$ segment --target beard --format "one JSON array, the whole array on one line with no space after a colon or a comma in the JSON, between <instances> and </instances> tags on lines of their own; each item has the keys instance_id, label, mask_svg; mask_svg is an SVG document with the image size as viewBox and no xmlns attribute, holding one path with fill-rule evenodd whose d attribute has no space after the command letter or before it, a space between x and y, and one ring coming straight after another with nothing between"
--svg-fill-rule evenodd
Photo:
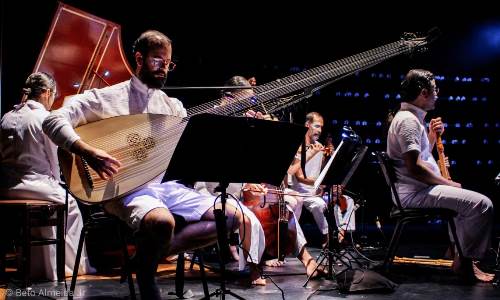
<instances>
[{"instance_id":1,"label":"beard","mask_svg":"<svg viewBox=\"0 0 500 300\"><path fill-rule=\"evenodd\" d=\"M142 68L139 73L139 79L149 87L152 88L159 89L163 87L166 82L167 76L167 74L159 70L154 72L145 68ZM160 75L160 74L165 76L154 76L156 75Z\"/></svg>"}]
</instances>

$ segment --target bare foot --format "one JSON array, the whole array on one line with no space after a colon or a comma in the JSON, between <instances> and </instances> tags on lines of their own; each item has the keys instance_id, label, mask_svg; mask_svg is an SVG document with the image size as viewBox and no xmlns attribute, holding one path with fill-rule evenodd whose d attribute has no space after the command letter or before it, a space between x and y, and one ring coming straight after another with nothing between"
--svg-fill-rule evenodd
<instances>
[{"instance_id":1,"label":"bare foot","mask_svg":"<svg viewBox=\"0 0 500 300\"><path fill-rule=\"evenodd\" d=\"M250 271L250 275L251 285L261 286L265 286L267 282L266 283L266 279L262 278L261 275L261 271L259 266L255 264L251 263L249 265Z\"/></svg>"},{"instance_id":2,"label":"bare foot","mask_svg":"<svg viewBox=\"0 0 500 300\"><path fill-rule=\"evenodd\" d=\"M453 262L452 267L453 272L460 276L463 279L470 281L488 282L492 282L495 276L495 274L487 273L479 269L477 262L473 262L471 258L461 258L457 255L456 255Z\"/></svg>"},{"instance_id":3,"label":"bare foot","mask_svg":"<svg viewBox=\"0 0 500 300\"><path fill-rule=\"evenodd\" d=\"M473 262L472 265L472 267L475 278L481 282L492 282L495 276L495 274L489 273L487 273L479 269L478 264L478 262Z\"/></svg>"},{"instance_id":4,"label":"bare foot","mask_svg":"<svg viewBox=\"0 0 500 300\"><path fill-rule=\"evenodd\" d=\"M312 279L317 278L324 275L325 273L322 266L319 266L313 258L310 258L308 262L305 264L307 277L308 276L310 276Z\"/></svg>"},{"instance_id":5,"label":"bare foot","mask_svg":"<svg viewBox=\"0 0 500 300\"><path fill-rule=\"evenodd\" d=\"M165 259L163 259L165 263L175 263L178 259L178 255L176 254L174 255L170 255L163 258Z\"/></svg>"},{"instance_id":6,"label":"bare foot","mask_svg":"<svg viewBox=\"0 0 500 300\"><path fill-rule=\"evenodd\" d=\"M277 259L271 259L273 260L268 260L264 262L264 265L270 267L280 267L284 265L285 263L285 261L280 261Z\"/></svg>"}]
</instances>

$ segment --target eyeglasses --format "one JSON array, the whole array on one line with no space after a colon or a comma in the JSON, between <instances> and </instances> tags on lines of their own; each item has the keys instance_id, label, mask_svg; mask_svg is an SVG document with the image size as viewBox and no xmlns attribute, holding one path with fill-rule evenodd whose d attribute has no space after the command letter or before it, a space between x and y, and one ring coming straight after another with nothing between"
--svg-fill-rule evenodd
<instances>
[{"instance_id":1,"label":"eyeglasses","mask_svg":"<svg viewBox=\"0 0 500 300\"><path fill-rule=\"evenodd\" d=\"M156 68L160 68L164 66L167 66L167 71L172 71L175 69L176 65L175 63L171 61L169 62L161 58L151 58L152 65Z\"/></svg>"}]
</instances>

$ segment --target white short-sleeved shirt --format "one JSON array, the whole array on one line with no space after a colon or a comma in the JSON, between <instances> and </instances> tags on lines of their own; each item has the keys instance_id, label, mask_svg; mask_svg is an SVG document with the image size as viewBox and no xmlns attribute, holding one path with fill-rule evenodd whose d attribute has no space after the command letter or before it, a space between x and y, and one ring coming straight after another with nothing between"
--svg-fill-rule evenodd
<instances>
[{"instance_id":1,"label":"white short-sleeved shirt","mask_svg":"<svg viewBox=\"0 0 500 300\"><path fill-rule=\"evenodd\" d=\"M406 102L401 102L401 108L395 116L391 123L388 133L387 144L387 152L390 158L395 161L395 169L397 177L396 187L399 195L403 198L409 194L419 191L429 186L428 184L419 181L411 176L404 164L403 155L412 150L418 151L422 161L426 162L433 172L439 175L440 173L439 168L431 152L425 123L424 119L427 112L416 106Z\"/></svg>"}]
</instances>

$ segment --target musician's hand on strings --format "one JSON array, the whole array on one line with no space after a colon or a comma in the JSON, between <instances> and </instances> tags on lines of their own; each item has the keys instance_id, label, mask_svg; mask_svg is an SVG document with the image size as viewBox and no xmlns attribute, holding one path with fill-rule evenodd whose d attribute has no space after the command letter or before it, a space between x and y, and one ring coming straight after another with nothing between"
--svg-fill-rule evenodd
<instances>
[{"instance_id":1,"label":"musician's hand on strings","mask_svg":"<svg viewBox=\"0 0 500 300\"><path fill-rule=\"evenodd\" d=\"M78 139L72 146L72 152L76 153L84 158L92 169L94 169L101 179L106 180L108 179L118 172L118 170L121 165L121 163L116 159L103 150L93 147Z\"/></svg>"},{"instance_id":2,"label":"musician's hand on strings","mask_svg":"<svg viewBox=\"0 0 500 300\"><path fill-rule=\"evenodd\" d=\"M252 193L253 194L261 194L259 195L267 194L268 190L264 185L260 184L248 184L248 183L243 187L243 191Z\"/></svg>"},{"instance_id":3,"label":"musician's hand on strings","mask_svg":"<svg viewBox=\"0 0 500 300\"><path fill-rule=\"evenodd\" d=\"M256 112L252 110L248 110L245 114L246 117L261 119L264 119L264 115L260 112Z\"/></svg>"},{"instance_id":4,"label":"musician's hand on strings","mask_svg":"<svg viewBox=\"0 0 500 300\"><path fill-rule=\"evenodd\" d=\"M313 156L317 153L321 151L324 151L325 147L320 143L314 143L309 146L308 150L311 154Z\"/></svg>"}]
</instances>

